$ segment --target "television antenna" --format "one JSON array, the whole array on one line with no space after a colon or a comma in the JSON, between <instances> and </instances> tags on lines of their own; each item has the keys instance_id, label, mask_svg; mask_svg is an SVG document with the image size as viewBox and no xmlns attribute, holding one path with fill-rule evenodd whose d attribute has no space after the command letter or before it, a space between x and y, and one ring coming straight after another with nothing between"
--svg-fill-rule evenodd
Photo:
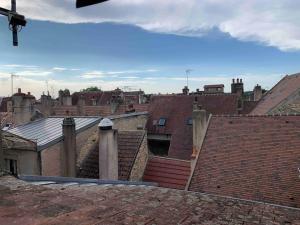
<instances>
[{"instance_id":1,"label":"television antenna","mask_svg":"<svg viewBox=\"0 0 300 225\"><path fill-rule=\"evenodd\" d=\"M189 86L189 76L192 71L192 69L188 69L184 72L186 72L187 86L188 89Z\"/></svg>"},{"instance_id":2,"label":"television antenna","mask_svg":"<svg viewBox=\"0 0 300 225\"><path fill-rule=\"evenodd\" d=\"M25 16L22 15L17 13L16 10L16 0L11 0L11 10L3 8L0 7L0 14L6 16L8 19L9 24L9 28L12 32L13 42L13 46L18 46L18 32L22 30L22 27L26 26L27 21L25 20Z\"/></svg>"},{"instance_id":3,"label":"television antenna","mask_svg":"<svg viewBox=\"0 0 300 225\"><path fill-rule=\"evenodd\" d=\"M14 93L14 78L16 78L20 77L20 76L13 74L11 74L11 97Z\"/></svg>"}]
</instances>

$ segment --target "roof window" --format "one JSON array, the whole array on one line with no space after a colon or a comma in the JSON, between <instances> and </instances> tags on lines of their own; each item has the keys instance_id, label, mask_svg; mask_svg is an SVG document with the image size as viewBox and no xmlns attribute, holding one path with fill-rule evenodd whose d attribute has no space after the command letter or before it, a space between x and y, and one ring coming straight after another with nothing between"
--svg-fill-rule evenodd
<instances>
[{"instance_id":1,"label":"roof window","mask_svg":"<svg viewBox=\"0 0 300 225\"><path fill-rule=\"evenodd\" d=\"M186 122L187 122L187 125L192 125L193 123L193 121L191 117L189 117Z\"/></svg>"},{"instance_id":2,"label":"roof window","mask_svg":"<svg viewBox=\"0 0 300 225\"><path fill-rule=\"evenodd\" d=\"M165 126L166 122L166 118L160 118L158 122L158 126Z\"/></svg>"}]
</instances>

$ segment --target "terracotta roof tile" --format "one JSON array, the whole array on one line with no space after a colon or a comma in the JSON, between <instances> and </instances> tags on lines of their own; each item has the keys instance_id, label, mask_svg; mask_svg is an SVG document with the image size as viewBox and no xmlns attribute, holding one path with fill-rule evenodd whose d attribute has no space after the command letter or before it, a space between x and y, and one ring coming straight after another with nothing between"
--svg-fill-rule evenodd
<instances>
[{"instance_id":1,"label":"terracotta roof tile","mask_svg":"<svg viewBox=\"0 0 300 225\"><path fill-rule=\"evenodd\" d=\"M145 181L158 183L162 187L172 188L177 189L185 189L188 179L190 175L191 171L190 161L186 161L175 159L159 157L153 157L148 160L143 179Z\"/></svg>"},{"instance_id":2,"label":"terracotta roof tile","mask_svg":"<svg viewBox=\"0 0 300 225\"><path fill-rule=\"evenodd\" d=\"M191 182L189 190L203 192L211 193L247 199L267 202L295 207L300 207L300 182L298 169L300 165L300 116L255 116L221 117L213 116L210 122Z\"/></svg>"},{"instance_id":3,"label":"terracotta roof tile","mask_svg":"<svg viewBox=\"0 0 300 225\"><path fill-rule=\"evenodd\" d=\"M0 176L1 189L0 194L0 220L2 224L20 224L25 225L38 224L115 224L153 224L162 225L181 224L185 225L190 224L217 225L232 224L236 225L243 224L267 224L271 225L286 224L296 225L300 223L300 213L299 209L285 207L267 204L198 193L154 187L145 187L122 185L100 186L75 185L71 186L57 185L34 185Z\"/></svg>"},{"instance_id":4,"label":"terracotta roof tile","mask_svg":"<svg viewBox=\"0 0 300 225\"><path fill-rule=\"evenodd\" d=\"M140 145L145 135L145 131L118 131L118 147L119 155L118 153L119 167L119 180L128 180L135 158L139 150ZM99 152L98 148L99 144L98 140L93 146L81 164L79 169L78 176L84 178L90 178L99 179Z\"/></svg>"},{"instance_id":5,"label":"terracotta roof tile","mask_svg":"<svg viewBox=\"0 0 300 225\"><path fill-rule=\"evenodd\" d=\"M149 108L149 118L147 124L147 130L149 134L172 134L168 157L189 160L192 153L192 126L187 124L187 120L192 117L193 104L196 96L199 105L200 105L210 113L215 114L237 114L237 103L238 99L236 95L229 95L226 94L222 95L212 95L190 96L166 95L168 96L156 96L152 97ZM157 126L152 122L157 121L161 118L166 118L166 126Z\"/></svg>"},{"instance_id":6,"label":"terracotta roof tile","mask_svg":"<svg viewBox=\"0 0 300 225\"><path fill-rule=\"evenodd\" d=\"M286 76L281 80L269 91L265 94L251 113L252 114L260 115L262 114L266 114L284 100L289 96L291 95L300 88L300 73L292 75Z\"/></svg>"}]
</instances>

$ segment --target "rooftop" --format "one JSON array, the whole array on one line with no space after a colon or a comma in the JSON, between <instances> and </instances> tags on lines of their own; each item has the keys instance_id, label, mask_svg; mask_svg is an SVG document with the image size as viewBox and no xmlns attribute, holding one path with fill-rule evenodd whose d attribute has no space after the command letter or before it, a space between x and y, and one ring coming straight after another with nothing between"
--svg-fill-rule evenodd
<instances>
[{"instance_id":1,"label":"rooftop","mask_svg":"<svg viewBox=\"0 0 300 225\"><path fill-rule=\"evenodd\" d=\"M258 103L258 104L251 113L252 114L266 114L275 107L299 89L300 85L300 73L292 75L286 76L275 85L271 90L266 93Z\"/></svg>"},{"instance_id":2,"label":"rooftop","mask_svg":"<svg viewBox=\"0 0 300 225\"><path fill-rule=\"evenodd\" d=\"M213 116L210 121L209 126L198 159L190 185L189 190L223 195L278 204L287 206L300 207L300 183L298 167L300 166L300 116L269 116Z\"/></svg>"},{"instance_id":3,"label":"rooftop","mask_svg":"<svg viewBox=\"0 0 300 225\"><path fill-rule=\"evenodd\" d=\"M268 224L272 225L283 224L300 224L300 210L295 208L285 207L257 202L198 193L162 188L147 186L125 185L95 185L74 183L64 184L50 183L42 185L35 185L10 177L0 177L0 219L2 224L20 224L24 225L39 224L155 224L212 224L216 225L221 224Z\"/></svg>"},{"instance_id":4,"label":"rooftop","mask_svg":"<svg viewBox=\"0 0 300 225\"><path fill-rule=\"evenodd\" d=\"M119 180L128 180L130 175L131 169L133 165L140 147L142 141L145 135L145 131L141 130L142 131L118 131L118 150ZM91 178L98 179L99 177L99 140L97 140L91 147L87 153L81 164L80 163L79 177L87 178Z\"/></svg>"},{"instance_id":5,"label":"rooftop","mask_svg":"<svg viewBox=\"0 0 300 225\"><path fill-rule=\"evenodd\" d=\"M37 150L42 150L48 147L61 141L63 137L62 133L62 129L63 117L50 117L48 118L42 119L22 125L16 127L8 130L8 132L14 134L23 138L29 140L33 141L37 143ZM76 132L78 133L93 126L100 122L101 118L99 117L76 117L75 120L76 128Z\"/></svg>"},{"instance_id":6,"label":"rooftop","mask_svg":"<svg viewBox=\"0 0 300 225\"><path fill-rule=\"evenodd\" d=\"M152 97L149 108L149 118L147 124L147 130L149 134L171 134L172 136L169 151L169 157L181 159L185 160L189 160L192 153L192 128L191 124L188 124L188 120L192 117L193 105L196 99L198 104L209 113L216 114L237 114L237 101L238 99L236 95L218 94L220 95L204 95L196 96L172 95L156 96ZM162 118L166 119L165 126L158 126L156 122Z\"/></svg>"}]
</instances>

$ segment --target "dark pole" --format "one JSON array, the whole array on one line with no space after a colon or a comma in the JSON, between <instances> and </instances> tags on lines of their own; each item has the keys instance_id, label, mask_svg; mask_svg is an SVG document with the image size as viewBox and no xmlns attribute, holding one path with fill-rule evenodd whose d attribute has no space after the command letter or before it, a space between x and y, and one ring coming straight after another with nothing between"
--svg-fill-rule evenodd
<instances>
[{"instance_id":1,"label":"dark pole","mask_svg":"<svg viewBox=\"0 0 300 225\"><path fill-rule=\"evenodd\" d=\"M13 42L13 46L18 46L18 33L17 35L18 30L16 29L18 29L17 25L13 24L12 27ZM14 13L16 13L16 0L11 0L11 11Z\"/></svg>"}]
</instances>

